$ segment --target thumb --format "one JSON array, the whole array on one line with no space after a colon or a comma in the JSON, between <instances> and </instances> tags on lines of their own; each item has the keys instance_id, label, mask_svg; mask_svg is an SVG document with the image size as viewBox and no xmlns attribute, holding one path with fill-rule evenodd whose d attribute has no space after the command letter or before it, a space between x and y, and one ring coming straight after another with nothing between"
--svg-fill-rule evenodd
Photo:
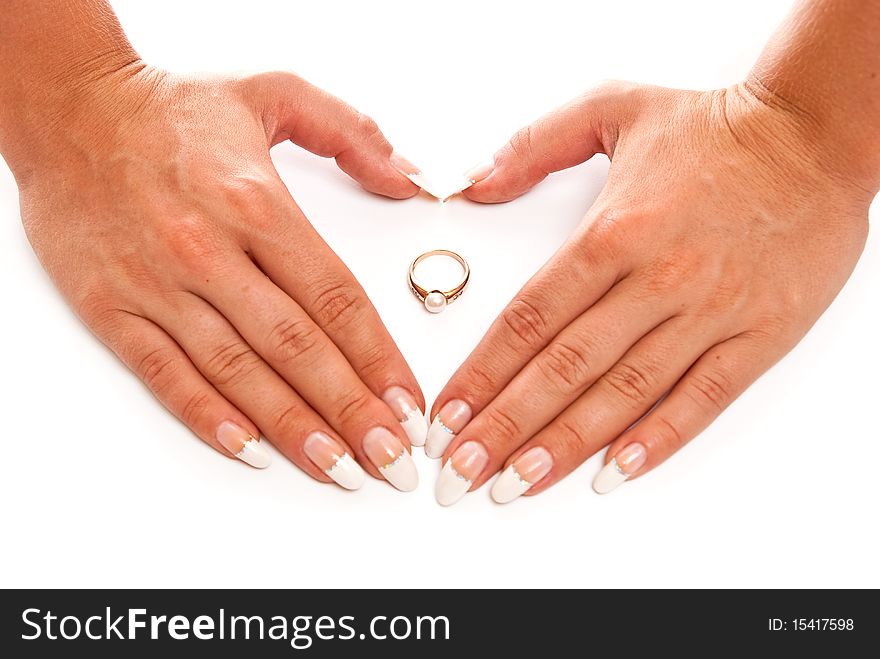
<instances>
[{"instance_id":1,"label":"thumb","mask_svg":"<svg viewBox=\"0 0 880 659\"><path fill-rule=\"evenodd\" d=\"M407 178L406 173L415 173L415 168L404 159L397 155L374 121L341 100L311 84L295 74L284 72L260 73L241 80L245 95L261 115L273 145L288 139L302 148L321 156L335 158L338 166L370 192L400 199L414 196L420 189Z\"/></svg>"},{"instance_id":2,"label":"thumb","mask_svg":"<svg viewBox=\"0 0 880 659\"><path fill-rule=\"evenodd\" d=\"M506 145L495 154L493 162L478 167L464 176L475 183L462 193L471 200L483 203L505 202L520 196L552 173L583 163L597 153L612 154L622 123L632 112L635 93L641 88L628 83L610 82L605 83L546 115L516 133Z\"/></svg>"}]
</instances>

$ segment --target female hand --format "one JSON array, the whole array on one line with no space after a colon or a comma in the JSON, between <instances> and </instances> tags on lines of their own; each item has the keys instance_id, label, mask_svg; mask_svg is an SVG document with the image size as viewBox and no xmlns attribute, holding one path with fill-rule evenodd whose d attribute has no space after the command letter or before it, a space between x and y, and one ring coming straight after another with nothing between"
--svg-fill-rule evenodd
<instances>
[{"instance_id":1,"label":"female hand","mask_svg":"<svg viewBox=\"0 0 880 659\"><path fill-rule=\"evenodd\" d=\"M262 435L311 477L355 490L363 481L363 469L405 491L415 488L418 477L408 451L411 444L425 441L424 401L412 373L358 282L307 221L278 175L268 154L271 146L287 139L317 154L335 158L340 167L370 191L395 198L411 197L418 190L394 164L405 167L372 120L290 73L269 73L249 77L187 78L156 70L136 60L100 73L104 61L90 62L87 74L68 87L57 106L41 106L14 136L6 135L4 153L19 183L22 215L28 237L49 274L84 322L146 383L164 405L214 449L260 468L269 465L269 455L257 439Z\"/></svg>"},{"instance_id":2,"label":"female hand","mask_svg":"<svg viewBox=\"0 0 880 659\"><path fill-rule=\"evenodd\" d=\"M612 159L607 185L575 234L514 298L436 399L426 450L446 463L436 488L439 502L450 504L503 469L491 492L499 503L547 489L605 446L607 464L593 484L601 494L656 467L710 424L745 388L794 346L836 296L853 269L867 237L867 209L877 185L835 148L811 116L777 97L755 80L728 89L694 92L615 83L603 85L516 134L464 194L478 202L502 202L520 195L552 172L581 163L600 151Z\"/></svg>"}]
</instances>

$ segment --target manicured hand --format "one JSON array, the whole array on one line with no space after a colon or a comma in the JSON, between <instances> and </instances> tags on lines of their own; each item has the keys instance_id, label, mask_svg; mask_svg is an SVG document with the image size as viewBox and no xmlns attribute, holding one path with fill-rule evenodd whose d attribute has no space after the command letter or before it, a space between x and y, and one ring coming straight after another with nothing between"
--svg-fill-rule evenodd
<instances>
[{"instance_id":1,"label":"manicured hand","mask_svg":"<svg viewBox=\"0 0 880 659\"><path fill-rule=\"evenodd\" d=\"M503 202L521 195L550 174L604 152L612 161L607 184L580 227L551 260L518 293L436 399L426 450L446 463L436 489L439 501L448 505L502 471L491 492L499 503L541 492L569 474L590 456L607 447L606 464L593 483L600 494L654 469L707 427L738 395L800 340L845 284L862 250L868 229L867 210L875 189L829 143L819 124L754 83L711 92L692 92L609 82L518 132L464 194L476 202Z\"/></svg>"},{"instance_id":2,"label":"manicured hand","mask_svg":"<svg viewBox=\"0 0 880 659\"><path fill-rule=\"evenodd\" d=\"M22 215L28 237L49 274L84 322L140 377L166 407L215 450L260 468L269 465L269 454L258 439L262 436L313 478L352 489L360 487L366 471L406 491L417 487L409 445L423 443L426 430L423 399L412 373L358 282L307 221L278 175L269 156L270 146L288 139L313 153L332 158L367 190L398 199L413 196L418 190L397 167L406 168L372 120L292 74L270 73L248 77L194 78L172 75L135 62L99 76L93 67L86 79L75 82L59 107L41 107L35 125L26 126L4 151L20 185Z\"/></svg>"}]
</instances>

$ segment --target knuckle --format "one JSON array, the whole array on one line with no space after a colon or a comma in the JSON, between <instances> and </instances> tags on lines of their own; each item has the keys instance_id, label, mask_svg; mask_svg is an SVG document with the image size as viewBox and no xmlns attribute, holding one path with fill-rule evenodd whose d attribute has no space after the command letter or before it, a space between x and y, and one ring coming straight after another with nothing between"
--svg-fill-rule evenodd
<instances>
[{"instance_id":1,"label":"knuckle","mask_svg":"<svg viewBox=\"0 0 880 659\"><path fill-rule=\"evenodd\" d=\"M313 305L316 321L320 326L330 329L343 329L364 311L366 304L364 295L357 286L349 282L336 282L319 289L314 297Z\"/></svg>"},{"instance_id":2,"label":"knuckle","mask_svg":"<svg viewBox=\"0 0 880 659\"><path fill-rule=\"evenodd\" d=\"M89 287L89 289L84 291L74 302L80 316L88 323L92 325L105 324L110 316L116 317L116 313L111 313L108 296L105 292L98 288Z\"/></svg>"},{"instance_id":3,"label":"knuckle","mask_svg":"<svg viewBox=\"0 0 880 659\"><path fill-rule=\"evenodd\" d=\"M260 359L248 346L236 340L224 344L215 349L208 357L205 363L205 373L208 379L219 386L225 386L232 385L241 381L259 367Z\"/></svg>"},{"instance_id":4,"label":"knuckle","mask_svg":"<svg viewBox=\"0 0 880 659\"><path fill-rule=\"evenodd\" d=\"M167 218L158 223L158 230L162 241L179 262L188 270L200 270L215 260L219 252L219 242L217 233L210 224L199 215L181 215Z\"/></svg>"},{"instance_id":5,"label":"knuckle","mask_svg":"<svg viewBox=\"0 0 880 659\"><path fill-rule=\"evenodd\" d=\"M357 369L361 376L365 381L369 379L373 376L391 372L391 361L389 355L382 346L373 344L362 349L357 365Z\"/></svg>"},{"instance_id":6,"label":"knuckle","mask_svg":"<svg viewBox=\"0 0 880 659\"><path fill-rule=\"evenodd\" d=\"M798 341L805 330L802 321L807 303L815 289L814 284L807 288L802 283L786 281L781 290L764 291L763 300L758 306L753 301L750 306L756 307L756 325L766 330L787 338L794 337Z\"/></svg>"},{"instance_id":7,"label":"knuckle","mask_svg":"<svg viewBox=\"0 0 880 659\"><path fill-rule=\"evenodd\" d=\"M617 99L634 99L644 88L644 86L628 81L616 79L607 79L599 82L582 95L581 99L593 102L600 101L605 101Z\"/></svg>"},{"instance_id":8,"label":"knuckle","mask_svg":"<svg viewBox=\"0 0 880 659\"><path fill-rule=\"evenodd\" d=\"M356 132L360 139L365 142L369 142L378 139L384 139L380 129L376 121L366 114L358 113L356 123Z\"/></svg>"},{"instance_id":9,"label":"knuckle","mask_svg":"<svg viewBox=\"0 0 880 659\"><path fill-rule=\"evenodd\" d=\"M774 359L779 359L789 350L801 340L809 329L809 325L802 320L803 307L790 315L784 316L777 310L761 313L752 323L749 329L740 333L741 339L750 341L750 346L743 346L745 354L749 355L748 361L743 357L728 361L726 368L728 373L733 373L734 369L739 369L745 373L749 372L757 364L771 365Z\"/></svg>"},{"instance_id":10,"label":"knuckle","mask_svg":"<svg viewBox=\"0 0 880 659\"><path fill-rule=\"evenodd\" d=\"M295 319L286 319L273 326L268 341L271 353L275 359L282 363L302 358L315 350L318 345L318 338L316 328L312 322L304 317Z\"/></svg>"},{"instance_id":11,"label":"knuckle","mask_svg":"<svg viewBox=\"0 0 880 659\"><path fill-rule=\"evenodd\" d=\"M274 186L263 174L256 172L250 172L228 177L220 188L220 194L225 206L231 210L234 216L241 217L256 218L263 222L270 222L278 217L280 208L279 197Z\"/></svg>"},{"instance_id":12,"label":"knuckle","mask_svg":"<svg viewBox=\"0 0 880 659\"><path fill-rule=\"evenodd\" d=\"M591 370L587 355L590 351L583 346L574 346L558 340L549 345L537 362L550 380L559 385L568 393L572 393L580 389L589 381Z\"/></svg>"},{"instance_id":13,"label":"knuckle","mask_svg":"<svg viewBox=\"0 0 880 659\"><path fill-rule=\"evenodd\" d=\"M585 96L600 96L613 95L619 93L623 88L632 83L627 83L623 81L615 79L606 79L600 81L585 93Z\"/></svg>"},{"instance_id":14,"label":"knuckle","mask_svg":"<svg viewBox=\"0 0 880 659\"><path fill-rule=\"evenodd\" d=\"M491 369L490 362L482 359L472 359L468 363L464 372L464 377L460 380L466 384L466 388L473 396L486 395L491 395L498 391L499 387L498 377Z\"/></svg>"},{"instance_id":15,"label":"knuckle","mask_svg":"<svg viewBox=\"0 0 880 659\"><path fill-rule=\"evenodd\" d=\"M277 69L254 74L244 79L249 80L259 85L268 85L271 91L277 93L284 89L288 89L295 88L304 84L305 80L298 75L288 70Z\"/></svg>"},{"instance_id":16,"label":"knuckle","mask_svg":"<svg viewBox=\"0 0 880 659\"><path fill-rule=\"evenodd\" d=\"M713 411L720 412L730 403L732 394L732 386L729 378L720 371L695 373L688 380L687 392L690 398L702 408L708 408Z\"/></svg>"},{"instance_id":17,"label":"knuckle","mask_svg":"<svg viewBox=\"0 0 880 659\"><path fill-rule=\"evenodd\" d=\"M648 269L643 281L644 292L650 297L665 297L682 288L689 282L696 281L699 270L699 266L694 256L678 253L654 261Z\"/></svg>"},{"instance_id":18,"label":"knuckle","mask_svg":"<svg viewBox=\"0 0 880 659\"><path fill-rule=\"evenodd\" d=\"M178 368L177 360L167 348L157 348L148 352L140 358L135 366L135 370L150 390L160 397L166 394L176 380Z\"/></svg>"},{"instance_id":19,"label":"knuckle","mask_svg":"<svg viewBox=\"0 0 880 659\"><path fill-rule=\"evenodd\" d=\"M520 424L512 414L498 406L491 406L485 410L485 427L488 434L495 437L502 438L518 438L522 436Z\"/></svg>"},{"instance_id":20,"label":"knuckle","mask_svg":"<svg viewBox=\"0 0 880 659\"><path fill-rule=\"evenodd\" d=\"M538 306L523 296L519 296L501 313L501 320L521 344L527 348L537 351L544 343L548 324Z\"/></svg>"},{"instance_id":21,"label":"knuckle","mask_svg":"<svg viewBox=\"0 0 880 659\"><path fill-rule=\"evenodd\" d=\"M598 209L589 224L585 224L579 239L572 241L570 245L579 261L598 266L608 263L615 263L619 261L619 255L625 247L625 232L624 227L639 223L635 212L614 207Z\"/></svg>"},{"instance_id":22,"label":"knuckle","mask_svg":"<svg viewBox=\"0 0 880 659\"><path fill-rule=\"evenodd\" d=\"M741 311L748 305L750 288L744 278L732 275L725 277L717 277L711 281L711 291L707 293L699 311L705 317L710 319L725 315L734 316L739 316ZM706 280L701 276L702 281Z\"/></svg>"},{"instance_id":23,"label":"knuckle","mask_svg":"<svg viewBox=\"0 0 880 659\"><path fill-rule=\"evenodd\" d=\"M679 449L686 443L684 435L679 429L676 423L671 421L662 415L658 415L655 420L660 429L658 434L660 442L669 450L674 451Z\"/></svg>"},{"instance_id":24,"label":"knuckle","mask_svg":"<svg viewBox=\"0 0 880 659\"><path fill-rule=\"evenodd\" d=\"M560 418L554 423L554 440L561 448L560 454L579 456L585 456L588 452L588 433L585 428L580 427L568 419Z\"/></svg>"},{"instance_id":25,"label":"knuckle","mask_svg":"<svg viewBox=\"0 0 880 659\"><path fill-rule=\"evenodd\" d=\"M179 415L184 424L193 429L197 428L200 424L202 418L209 407L210 397L205 391L200 391L189 395Z\"/></svg>"},{"instance_id":26,"label":"knuckle","mask_svg":"<svg viewBox=\"0 0 880 659\"><path fill-rule=\"evenodd\" d=\"M609 370L604 377L605 382L630 404L641 405L650 397L654 388L654 378L648 369L640 365L621 361Z\"/></svg>"},{"instance_id":27,"label":"knuckle","mask_svg":"<svg viewBox=\"0 0 880 659\"><path fill-rule=\"evenodd\" d=\"M512 150L520 157L526 157L530 155L532 148L532 128L530 124L518 130L512 137L509 142Z\"/></svg>"},{"instance_id":28,"label":"knuckle","mask_svg":"<svg viewBox=\"0 0 880 659\"><path fill-rule=\"evenodd\" d=\"M533 127L529 125L518 130L511 138L508 145L511 155L520 162L532 167L537 166L533 161L534 150L533 149Z\"/></svg>"},{"instance_id":29,"label":"knuckle","mask_svg":"<svg viewBox=\"0 0 880 659\"><path fill-rule=\"evenodd\" d=\"M126 335L124 322L129 316L127 312L115 306L109 295L101 291L93 291L85 294L81 299L74 303L74 307L85 323L93 329L98 336L104 337L105 342L110 336Z\"/></svg>"},{"instance_id":30,"label":"knuckle","mask_svg":"<svg viewBox=\"0 0 880 659\"><path fill-rule=\"evenodd\" d=\"M273 421L272 427L277 435L283 437L291 437L296 435L297 421L302 415L302 409L297 403L288 403L284 405L271 417Z\"/></svg>"},{"instance_id":31,"label":"knuckle","mask_svg":"<svg viewBox=\"0 0 880 659\"><path fill-rule=\"evenodd\" d=\"M367 391L357 390L346 395L337 401L337 416L343 425L347 425L358 419L362 419L368 416L368 409L373 401Z\"/></svg>"}]
</instances>

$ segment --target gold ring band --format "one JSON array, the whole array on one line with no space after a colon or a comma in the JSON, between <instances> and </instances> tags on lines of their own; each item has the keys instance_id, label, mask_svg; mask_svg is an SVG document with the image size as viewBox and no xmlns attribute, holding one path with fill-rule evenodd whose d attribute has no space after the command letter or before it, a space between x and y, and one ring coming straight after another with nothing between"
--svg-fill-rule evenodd
<instances>
[{"instance_id":1,"label":"gold ring band","mask_svg":"<svg viewBox=\"0 0 880 659\"><path fill-rule=\"evenodd\" d=\"M419 255L411 264L409 270L409 282L411 290L418 299L424 303L426 309L432 313L441 313L447 305L459 297L463 292L469 280L470 268L466 260L455 251L442 250L432 250ZM433 289L428 289L416 282L415 277L415 269L419 263L432 256L444 256L454 259L463 267L463 278L460 283L450 290L444 291Z\"/></svg>"}]
</instances>

